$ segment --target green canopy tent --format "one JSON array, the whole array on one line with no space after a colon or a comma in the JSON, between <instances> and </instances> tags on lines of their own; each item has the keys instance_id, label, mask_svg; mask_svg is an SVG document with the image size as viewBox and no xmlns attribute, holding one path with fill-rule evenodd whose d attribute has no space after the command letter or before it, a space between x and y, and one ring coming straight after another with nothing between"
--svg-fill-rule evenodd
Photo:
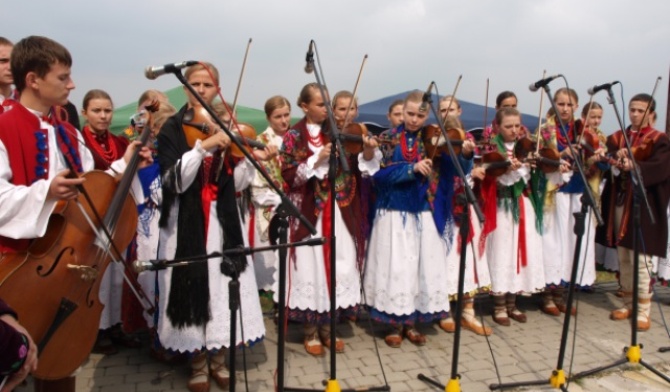
<instances>
[{"instance_id":1,"label":"green canopy tent","mask_svg":"<svg viewBox=\"0 0 670 392\"><path fill-rule=\"evenodd\" d=\"M247 123L252 125L258 134L265 130L268 125L264 111L238 105L236 109L238 121ZM130 117L137 112L137 103L133 102L126 105L119 107L114 110L114 115L112 123L110 127L110 131L115 134L121 134L126 127L130 124ZM181 85L163 92L168 96L170 103L178 109L182 107L187 101L186 95ZM84 122L82 118L82 125Z\"/></svg>"}]
</instances>

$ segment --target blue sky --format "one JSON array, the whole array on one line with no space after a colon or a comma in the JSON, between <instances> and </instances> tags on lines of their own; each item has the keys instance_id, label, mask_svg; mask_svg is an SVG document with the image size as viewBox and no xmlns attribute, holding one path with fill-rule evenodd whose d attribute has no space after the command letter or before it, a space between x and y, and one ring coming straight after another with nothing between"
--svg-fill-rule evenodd
<instances>
[{"instance_id":1,"label":"blue sky","mask_svg":"<svg viewBox=\"0 0 670 392\"><path fill-rule=\"evenodd\" d=\"M168 89L179 83L171 74L150 82L144 77L144 67L188 60L211 60L222 71L222 90L226 99L232 101L248 39L253 39L238 103L260 109L267 98L280 93L294 103L301 87L315 78L303 71L306 49L311 38L316 41L326 82L330 91L352 90L364 55L369 55L358 90L359 101L365 102L412 88L424 89L434 79L442 95L451 92L460 73L463 77L457 97L484 105L487 77L490 81L489 105L499 91L514 90L520 98L520 110L537 116L540 93L530 93L527 85L541 78L544 69L549 75L562 73L579 93L582 106L588 102L587 87L619 79L624 85L624 103L637 92L650 93L658 76L663 78L655 95L659 108L659 129L664 127L668 87L670 22L670 2L666 0L629 1L625 0L442 1L438 0L342 0L329 2L314 0L192 0L187 2L167 0L120 0L103 2L98 0L28 0L3 2L3 35L14 41L29 35L47 35L68 47L74 56L73 75L77 88L70 97L77 106L88 89L101 88L109 92L118 107L137 99L146 88ZM595 99L606 106L604 129L608 133L618 126L604 92ZM550 85L553 91L564 85L558 79ZM617 89L617 103L622 103Z\"/></svg>"}]
</instances>

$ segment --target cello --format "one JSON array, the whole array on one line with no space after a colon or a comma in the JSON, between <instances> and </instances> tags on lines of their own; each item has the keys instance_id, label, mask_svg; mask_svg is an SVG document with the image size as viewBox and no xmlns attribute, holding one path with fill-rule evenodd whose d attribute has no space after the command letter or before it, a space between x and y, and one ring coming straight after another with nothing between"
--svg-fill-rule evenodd
<instances>
[{"instance_id":1,"label":"cello","mask_svg":"<svg viewBox=\"0 0 670 392\"><path fill-rule=\"evenodd\" d=\"M104 307L98 297L101 280L110 261L123 259L118 249L125 249L131 241L137 227L137 207L129 190L140 161L139 147L134 153L120 180L105 172L94 170L80 175L87 180L80 187L76 200L60 200L51 215L45 235L33 241L26 251L2 255L0 262L0 296L20 314L22 324L28 331L38 346L39 364L33 376L45 380L55 380L69 377L88 356L97 336L101 313ZM141 136L142 144L146 143L151 131L146 126ZM64 159L70 166L70 173L77 173L69 159Z\"/></svg>"}]
</instances>

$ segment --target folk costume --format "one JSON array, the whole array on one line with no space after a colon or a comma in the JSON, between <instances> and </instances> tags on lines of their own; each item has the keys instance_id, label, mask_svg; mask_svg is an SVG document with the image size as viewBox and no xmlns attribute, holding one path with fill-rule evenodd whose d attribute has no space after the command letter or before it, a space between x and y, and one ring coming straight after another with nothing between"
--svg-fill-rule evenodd
<instances>
[{"instance_id":1,"label":"folk costume","mask_svg":"<svg viewBox=\"0 0 670 392\"><path fill-rule=\"evenodd\" d=\"M611 314L611 318L617 320L631 318L633 273L637 273L639 277L637 322L639 330L647 330L650 326L651 292L649 272L652 268L651 257L667 257L668 221L664 219L670 197L670 173L667 169L667 164L670 159L670 141L665 134L649 126L637 131L626 129L632 148L651 149L648 158L636 160L646 190L652 213L656 220L656 224L651 224L650 217L641 201L639 226L635 226L633 215L633 204L634 190L630 172L619 171L616 167L612 167L613 181L606 182L602 197L602 209L605 225L599 228L600 238L606 238L608 246L617 245L620 267L620 282L623 292L623 307L615 310ZM625 147L625 143L622 131L618 131L607 138L607 151L612 154ZM633 271L633 230L637 230L637 235L639 254L639 271Z\"/></svg>"},{"instance_id":2,"label":"folk costume","mask_svg":"<svg viewBox=\"0 0 670 392\"><path fill-rule=\"evenodd\" d=\"M208 254L244 245L238 210L235 203L234 169L227 163L219 178L218 184L213 182L220 155L210 154L201 148L199 141L192 149L188 145L181 126L186 106L164 124L158 136L158 157L163 179L162 189L163 201L160 222L160 234L159 257L169 259ZM205 263L194 263L187 267L176 269L167 269L159 274L160 309L162 317L157 324L161 342L167 347L177 351L217 350L230 345L228 294L227 284L231 278L221 273L221 260L214 258ZM244 319L237 319L245 324L246 343L258 340L264 335L264 328L257 299L257 293L252 265L246 265L240 276L241 295ZM233 260L240 270L247 262L247 257L238 257ZM235 344L241 343L239 334Z\"/></svg>"},{"instance_id":3,"label":"folk costume","mask_svg":"<svg viewBox=\"0 0 670 392\"><path fill-rule=\"evenodd\" d=\"M313 355L323 355L322 345L329 346L331 332L329 328L330 318L330 290L336 290L337 317L345 311L355 311L360 301L360 275L366 248L366 220L361 218L367 216L367 196L360 193L361 175L370 176L378 170L381 153L377 150L373 159L366 161L361 152L358 156L347 153L351 171L343 172L339 166L334 179L328 178L328 160L316 165L318 154L329 141L320 124L307 124L307 119L303 118L288 131L283 140L282 176L289 189L289 196L304 216L313 224L317 231L316 237L337 237L336 260L330 260L330 248L327 244L317 247L299 247L291 250L287 270L287 291L289 319L303 323L305 327L305 347L307 352ZM291 242L303 240L310 236L307 230L296 218L290 218L289 238ZM330 201L330 181L335 181L336 208L332 212ZM336 282L330 282L330 266L336 262ZM336 337L337 351L344 351L344 344ZM335 224L331 226L332 213Z\"/></svg>"},{"instance_id":4,"label":"folk costume","mask_svg":"<svg viewBox=\"0 0 670 392\"><path fill-rule=\"evenodd\" d=\"M460 177L454 177L454 200L452 204L454 211L453 229L449 229L452 235L450 251L447 256L448 270L456 272L447 275L447 290L453 302L457 299L458 289L458 273L460 266L461 252L466 252L466 259L464 281L463 317L461 325L465 329L470 330L479 335L489 335L493 332L489 327L485 327L475 316L474 303L474 298L477 293L489 291L491 283L489 269L484 246L479 246L482 228L475 214L474 209L465 201L464 188ZM459 226L462 225L464 205L468 205L469 211L469 225L470 231L467 237L467 245L466 249L461 249L461 239ZM441 320L438 325L447 332L455 332L455 323L451 315L447 319ZM463 167L467 169L472 169L472 163L465 159ZM465 179L473 186L473 181L469 176Z\"/></svg>"},{"instance_id":5,"label":"folk costume","mask_svg":"<svg viewBox=\"0 0 670 392\"><path fill-rule=\"evenodd\" d=\"M565 311L564 288L570 280L577 237L574 233L574 214L582 209L581 198L586 187L578 172L570 172L563 175L564 182L548 182L545 200L543 239L543 258L547 288L543 296L543 312L555 316ZM583 286L591 286L595 281L595 220L590 212L586 218L586 223L580 251L576 285ZM568 148L568 144L576 144L581 133L583 124L581 120L571 121L566 125L565 133L567 140L559 129L559 125L552 116L539 132L544 146L554 148L561 152ZM592 164L584 173L591 172L600 174L596 165ZM597 185L592 190L598 191Z\"/></svg>"},{"instance_id":6,"label":"folk costume","mask_svg":"<svg viewBox=\"0 0 670 392\"><path fill-rule=\"evenodd\" d=\"M494 297L494 321L502 325L510 325L509 318L525 323L526 317L516 306L516 294L526 295L541 291L545 284L545 274L542 259L542 199L540 190L543 183L542 174L525 164L518 169L508 172L496 178L487 175L482 184L482 201L485 218L482 236L486 241L485 245L491 278L491 291ZM501 154L510 158L514 155L514 142L505 142L501 134L492 137L492 143Z\"/></svg>"},{"instance_id":7,"label":"folk costume","mask_svg":"<svg viewBox=\"0 0 670 392\"><path fill-rule=\"evenodd\" d=\"M83 143L78 140L79 131L66 122L61 122L53 113L41 113L27 108L12 99L3 102L5 112L0 117L0 210L4 212L0 218L0 254L12 253L27 250L31 240L45 235L50 216L59 200L47 199L51 181L57 173L69 168L65 160L66 158L79 173L92 170L94 166L93 156ZM53 381L35 380L36 385L42 385L47 391L74 391L75 382L73 377ZM122 158L113 162L110 166L112 172L121 173L126 169L126 163Z\"/></svg>"},{"instance_id":8,"label":"folk costume","mask_svg":"<svg viewBox=\"0 0 670 392\"><path fill-rule=\"evenodd\" d=\"M402 123L396 128L383 132L379 140L393 143L382 143L384 156L381 169L373 178L376 196L374 218L370 240L364 280L364 287L371 316L374 320L392 326L393 330L386 338L387 344L393 347L400 346L404 326L406 336L414 343L420 345L425 343L425 337L416 331L415 325L420 322L431 322L447 318L449 310L449 290L446 283L449 275L456 272L448 270L447 255L453 246L454 232L453 202L454 190L454 167L449 156L443 153L434 164L432 173L427 178L413 171L415 163L427 157L421 136L423 131L409 132Z\"/></svg>"},{"instance_id":9,"label":"folk costume","mask_svg":"<svg viewBox=\"0 0 670 392\"><path fill-rule=\"evenodd\" d=\"M161 343L167 349L195 354L191 364L194 372L188 386L195 388L207 384L209 373L222 388L228 385L228 374L224 363L226 348L233 344L252 343L261 339L265 332L252 263L247 256L232 256L224 259L213 258L193 263L187 266L159 271L158 286L159 291L157 332ZM181 124L188 107L184 106L180 111L166 121L158 135L158 160L161 168L162 194L158 256L163 259L198 257L215 252L220 252L245 245L239 214L235 200L235 172L247 165L244 160L236 166L227 157L218 180L216 174L221 153L213 154L203 149L199 139L192 148L187 143ZM228 284L234 271L239 272L240 306L235 341L231 342L229 295ZM204 382L190 383L204 376ZM241 325L245 325L243 342ZM208 356L210 373L206 371Z\"/></svg>"},{"instance_id":10,"label":"folk costume","mask_svg":"<svg viewBox=\"0 0 670 392\"><path fill-rule=\"evenodd\" d=\"M261 247L269 245L269 226L275 210L281 202L281 198L267 183L260 173L256 173L251 186L251 195L254 213L249 226L249 237L251 246ZM254 253L253 258L255 267L258 289L268 291L272 290L275 278L274 274L278 271L276 250ZM288 190L281 174L281 163L278 156L268 161L260 163L273 180L274 184L284 191ZM283 141L283 137L276 134L269 125L265 131L258 135L257 140L267 146L274 146L281 148Z\"/></svg>"}]
</instances>

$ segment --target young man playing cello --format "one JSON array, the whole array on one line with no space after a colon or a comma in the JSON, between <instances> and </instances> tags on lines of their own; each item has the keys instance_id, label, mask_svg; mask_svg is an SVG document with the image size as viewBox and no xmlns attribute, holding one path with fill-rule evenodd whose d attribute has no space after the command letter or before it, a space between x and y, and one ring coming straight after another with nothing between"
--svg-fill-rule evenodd
<instances>
[{"instance_id":1,"label":"young man playing cello","mask_svg":"<svg viewBox=\"0 0 670 392\"><path fill-rule=\"evenodd\" d=\"M7 254L24 251L29 247L31 239L40 238L45 234L50 216L59 201L75 199L78 195L77 186L85 183L83 178L68 178L67 158L80 173L94 168L92 154L78 138L80 133L70 125L55 116L56 108L67 103L70 91L75 87L70 75L71 56L67 49L58 43L46 37L31 36L19 41L14 47L11 60L12 73L19 97L19 101L5 100L5 111L0 117L0 216L0 265ZM35 391L74 391L74 376L59 380L35 380ZM122 158L111 165L115 173L123 172L129 159L140 142L134 142ZM151 162L150 152L144 147L140 153L145 162ZM25 293L32 296L38 293Z\"/></svg>"}]
</instances>

